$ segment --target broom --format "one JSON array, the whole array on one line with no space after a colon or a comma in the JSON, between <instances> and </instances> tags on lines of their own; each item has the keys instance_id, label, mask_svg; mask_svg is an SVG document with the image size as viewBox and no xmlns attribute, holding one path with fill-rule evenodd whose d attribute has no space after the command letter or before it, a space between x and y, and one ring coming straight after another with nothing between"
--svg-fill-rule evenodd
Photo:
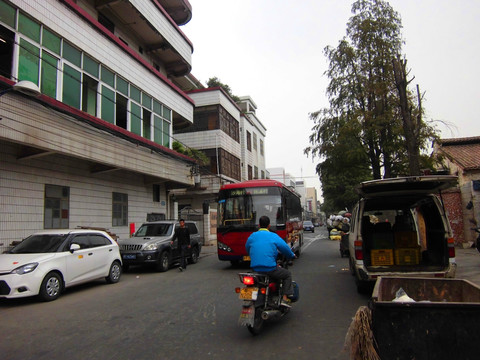
<instances>
[{"instance_id":1,"label":"broom","mask_svg":"<svg viewBox=\"0 0 480 360\"><path fill-rule=\"evenodd\" d=\"M376 351L374 344L375 341L371 327L372 322L371 319L371 310L366 306L361 306L357 311L350 325L345 338L345 350L349 350L351 360L380 360L380 358Z\"/></svg>"}]
</instances>

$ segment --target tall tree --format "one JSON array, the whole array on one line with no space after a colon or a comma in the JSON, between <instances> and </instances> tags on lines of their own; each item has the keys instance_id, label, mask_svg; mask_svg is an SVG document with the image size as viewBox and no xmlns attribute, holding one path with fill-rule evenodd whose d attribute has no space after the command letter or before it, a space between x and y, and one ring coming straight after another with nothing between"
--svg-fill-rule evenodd
<instances>
[{"instance_id":1,"label":"tall tree","mask_svg":"<svg viewBox=\"0 0 480 360\"><path fill-rule=\"evenodd\" d=\"M332 152L332 147L324 144L332 143L332 137L337 145L341 138L325 129L329 128L338 130L348 126L351 135L349 141L356 139L357 151L363 151L370 171L370 178L392 177L409 173L409 159L405 151L406 129L403 125L398 91L395 82L393 62L402 51L401 24L400 15L384 0L356 0L352 6L352 16L347 24L346 36L341 40L336 48L330 47L325 48L325 54L330 63L326 74L330 80L327 91L330 106L326 109L312 113L311 118L315 123L310 140L311 146L305 149L306 154L318 155L323 160L318 169L326 162L335 162L336 156ZM421 121L415 124L418 128L413 131L417 141L417 148L425 149L429 138L436 132ZM411 97L407 90L407 100L411 110L417 113Z\"/></svg>"}]
</instances>

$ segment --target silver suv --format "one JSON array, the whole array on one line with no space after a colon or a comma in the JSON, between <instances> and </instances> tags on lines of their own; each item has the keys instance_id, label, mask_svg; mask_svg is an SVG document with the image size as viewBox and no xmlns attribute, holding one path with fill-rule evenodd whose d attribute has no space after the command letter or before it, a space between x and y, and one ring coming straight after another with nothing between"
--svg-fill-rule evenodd
<instances>
[{"instance_id":1,"label":"silver suv","mask_svg":"<svg viewBox=\"0 0 480 360\"><path fill-rule=\"evenodd\" d=\"M180 262L180 250L177 245L177 239L171 245L174 235L174 228L180 226L176 220L164 220L145 223L135 232L131 238L118 241L122 258L124 270L127 270L130 265L151 265L155 267L157 271L163 272L168 270L174 264ZM196 223L189 221L185 221L185 225L189 228L191 247L188 256L189 263L193 264L198 261L202 246L201 239Z\"/></svg>"}]
</instances>

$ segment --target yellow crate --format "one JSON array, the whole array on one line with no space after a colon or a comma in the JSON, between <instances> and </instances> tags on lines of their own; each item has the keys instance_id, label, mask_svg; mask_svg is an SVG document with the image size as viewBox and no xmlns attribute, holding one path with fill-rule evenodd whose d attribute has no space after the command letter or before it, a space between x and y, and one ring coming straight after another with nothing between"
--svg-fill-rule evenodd
<instances>
[{"instance_id":1,"label":"yellow crate","mask_svg":"<svg viewBox=\"0 0 480 360\"><path fill-rule=\"evenodd\" d=\"M395 264L398 265L418 265L420 262L420 247L415 247L417 248L411 248L395 249Z\"/></svg>"},{"instance_id":2,"label":"yellow crate","mask_svg":"<svg viewBox=\"0 0 480 360\"><path fill-rule=\"evenodd\" d=\"M393 251L392 249L374 249L376 250L371 250L371 264L374 266L383 266L392 265L394 264Z\"/></svg>"}]
</instances>

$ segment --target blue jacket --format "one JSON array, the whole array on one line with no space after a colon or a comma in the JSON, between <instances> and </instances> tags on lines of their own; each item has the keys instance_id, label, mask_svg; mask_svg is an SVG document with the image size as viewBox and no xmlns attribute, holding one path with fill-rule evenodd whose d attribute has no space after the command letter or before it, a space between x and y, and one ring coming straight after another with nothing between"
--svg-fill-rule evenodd
<instances>
[{"instance_id":1,"label":"blue jacket","mask_svg":"<svg viewBox=\"0 0 480 360\"><path fill-rule=\"evenodd\" d=\"M275 233L271 232L267 229L260 229L260 230L251 234L246 243L246 250L251 259L251 267L254 271L261 272L268 272L273 270L277 267L276 259L279 251L288 258L295 258L294 254L286 242Z\"/></svg>"}]
</instances>

